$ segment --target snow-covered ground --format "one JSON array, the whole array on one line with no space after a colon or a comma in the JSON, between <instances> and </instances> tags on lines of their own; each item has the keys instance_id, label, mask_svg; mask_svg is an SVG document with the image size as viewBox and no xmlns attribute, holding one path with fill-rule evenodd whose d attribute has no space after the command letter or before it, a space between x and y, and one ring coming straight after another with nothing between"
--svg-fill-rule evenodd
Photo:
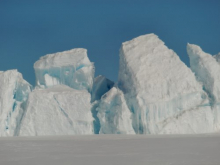
<instances>
[{"instance_id":1,"label":"snow-covered ground","mask_svg":"<svg viewBox=\"0 0 220 165\"><path fill-rule=\"evenodd\" d=\"M0 138L0 165L88 165L143 165L141 164L148 165L220 165L220 134L210 134L208 135L132 135L95 135L73 136L56 136L34 137L14 137Z\"/></svg>"}]
</instances>

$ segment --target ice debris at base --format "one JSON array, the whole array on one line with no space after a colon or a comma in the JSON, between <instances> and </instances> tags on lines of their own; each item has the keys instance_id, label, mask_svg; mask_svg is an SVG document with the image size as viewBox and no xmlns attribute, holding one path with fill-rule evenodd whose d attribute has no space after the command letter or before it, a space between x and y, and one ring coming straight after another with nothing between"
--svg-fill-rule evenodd
<instances>
[{"instance_id":1,"label":"ice debris at base","mask_svg":"<svg viewBox=\"0 0 220 165\"><path fill-rule=\"evenodd\" d=\"M61 52L53 54L49 54L40 58L41 59L36 62L35 62L34 66L36 77L36 85L38 86L45 87L43 88L51 87L55 85L63 84L75 89L82 90L86 89L90 92L91 92L93 84L94 71L94 67L93 63L91 63L87 56L87 50L82 48L76 48L78 49L74 49L67 51Z\"/></svg>"},{"instance_id":2,"label":"ice debris at base","mask_svg":"<svg viewBox=\"0 0 220 165\"><path fill-rule=\"evenodd\" d=\"M19 136L29 136L52 135L64 135L87 134L93 134L93 118L91 112L91 106L90 102L91 98L90 94L84 90L76 90L64 85L59 85L46 89L35 89L29 96L27 104L27 109L20 127L20 131Z\"/></svg>"},{"instance_id":3,"label":"ice debris at base","mask_svg":"<svg viewBox=\"0 0 220 165\"><path fill-rule=\"evenodd\" d=\"M16 70L9 70L4 72L0 72L0 136L13 136L17 135L19 129L19 125L26 107L26 102L29 92L30 94L31 89L31 85L25 81L20 73Z\"/></svg>"},{"instance_id":4,"label":"ice debris at base","mask_svg":"<svg viewBox=\"0 0 220 165\"><path fill-rule=\"evenodd\" d=\"M29 136L52 135L102 134L186 134L220 132L220 126L220 54L213 56L202 51L199 46L188 44L187 50L190 60L190 68L187 67L179 58L175 52L167 48L161 40L154 34L150 34L136 37L130 41L124 42L120 50L120 63L118 77L118 82L114 83L103 76L99 76L94 79L94 67L92 62L88 59L86 49L79 48L54 54L50 54L40 58L34 65L36 77L36 88L31 92L31 87L16 70L0 72L0 136Z\"/></svg>"}]
</instances>

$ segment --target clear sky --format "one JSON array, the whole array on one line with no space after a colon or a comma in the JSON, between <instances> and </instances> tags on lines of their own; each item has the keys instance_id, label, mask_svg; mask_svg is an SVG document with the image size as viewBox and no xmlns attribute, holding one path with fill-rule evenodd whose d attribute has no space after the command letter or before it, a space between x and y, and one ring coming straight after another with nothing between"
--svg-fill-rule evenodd
<instances>
[{"instance_id":1,"label":"clear sky","mask_svg":"<svg viewBox=\"0 0 220 165\"><path fill-rule=\"evenodd\" d=\"M23 74L24 78L33 85L35 84L35 76L33 68L33 64L42 56L48 54L80 47L88 49L88 55L91 61L95 62L96 71L96 75L101 74L112 80L117 81L119 59L119 50L122 42L144 34L153 33L157 34L165 43L170 48L174 50L187 65L190 63L186 51L186 46L187 42L200 45L204 51L213 54L217 54L220 50L220 0L122 0L9 0L0 0L0 70L16 69Z\"/></svg>"}]
</instances>

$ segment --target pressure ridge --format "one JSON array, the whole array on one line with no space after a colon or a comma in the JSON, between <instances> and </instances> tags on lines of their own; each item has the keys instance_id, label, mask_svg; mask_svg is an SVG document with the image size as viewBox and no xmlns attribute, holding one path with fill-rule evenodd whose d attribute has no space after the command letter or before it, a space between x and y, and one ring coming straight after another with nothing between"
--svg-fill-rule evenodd
<instances>
[{"instance_id":1,"label":"pressure ridge","mask_svg":"<svg viewBox=\"0 0 220 165\"><path fill-rule=\"evenodd\" d=\"M191 44L187 44L187 51L190 61L190 68L185 65L174 51L170 49L154 34L146 34L138 37L126 42L122 43L119 55L120 59L118 78L118 82L113 82L101 75L94 78L95 68L94 64L89 60L86 49L78 48L67 51L49 54L40 58L34 65L36 80L36 85L33 87L23 79L22 75L16 70L0 71L0 136L31 136L54 135L73 135L96 134L186 134L209 133L219 132L220 126L220 53L213 56L203 51L199 46Z\"/></svg>"}]
</instances>

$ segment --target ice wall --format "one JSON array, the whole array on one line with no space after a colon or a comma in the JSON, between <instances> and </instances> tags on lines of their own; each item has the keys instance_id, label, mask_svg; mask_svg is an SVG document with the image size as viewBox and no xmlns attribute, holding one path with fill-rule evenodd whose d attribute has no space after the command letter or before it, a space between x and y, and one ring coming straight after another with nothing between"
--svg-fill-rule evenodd
<instances>
[{"instance_id":1,"label":"ice wall","mask_svg":"<svg viewBox=\"0 0 220 165\"><path fill-rule=\"evenodd\" d=\"M55 85L63 84L75 89L82 90L86 89L90 92L91 92L93 84L94 72L94 67L93 63L91 63L87 56L87 49L78 48L77 49L73 49L68 51L60 52L53 54L49 54L40 58L34 65L35 72L36 76L36 85L43 88L51 87Z\"/></svg>"},{"instance_id":2,"label":"ice wall","mask_svg":"<svg viewBox=\"0 0 220 165\"><path fill-rule=\"evenodd\" d=\"M85 90L76 90L64 85L59 85L46 89L35 89L30 95L27 104L27 109L22 121L19 136L30 136L53 135L71 135L93 134L93 118L91 112L91 106L90 102L91 98L90 94Z\"/></svg>"},{"instance_id":3,"label":"ice wall","mask_svg":"<svg viewBox=\"0 0 220 165\"><path fill-rule=\"evenodd\" d=\"M20 124L21 119L23 115L24 110L26 106L26 101L30 92L31 92L31 85L25 81L20 73L16 70L9 70L4 72L0 72L0 136L16 136L18 132Z\"/></svg>"},{"instance_id":4,"label":"ice wall","mask_svg":"<svg viewBox=\"0 0 220 165\"><path fill-rule=\"evenodd\" d=\"M101 127L100 130L100 134L133 134L135 133L132 127L132 124L131 113L127 106L123 93L118 89L114 87L108 92L102 96L101 100L97 109L98 113L98 117L100 122Z\"/></svg>"},{"instance_id":5,"label":"ice wall","mask_svg":"<svg viewBox=\"0 0 220 165\"><path fill-rule=\"evenodd\" d=\"M175 130L169 127L169 131L162 131L167 129L168 123L177 116L190 111L198 111L200 106L204 106L209 112L210 108L205 106L205 105L209 104L206 93L202 90L202 86L197 82L195 77L191 70L180 60L176 53L166 47L163 42L155 34L147 34L149 35L144 35L123 43L120 52L120 66L118 80L118 86L124 93L128 107L133 114L132 118L133 122L133 126L136 132L137 133L150 134L154 134L167 132L172 133L192 133L190 126L199 124L192 118L187 122L188 128L181 131L179 129ZM202 129L195 129L194 132L201 133L206 131ZM210 122L204 123L213 126L212 118ZM181 127L181 123L178 121L178 127ZM203 117L201 122L206 120Z\"/></svg>"}]
</instances>

